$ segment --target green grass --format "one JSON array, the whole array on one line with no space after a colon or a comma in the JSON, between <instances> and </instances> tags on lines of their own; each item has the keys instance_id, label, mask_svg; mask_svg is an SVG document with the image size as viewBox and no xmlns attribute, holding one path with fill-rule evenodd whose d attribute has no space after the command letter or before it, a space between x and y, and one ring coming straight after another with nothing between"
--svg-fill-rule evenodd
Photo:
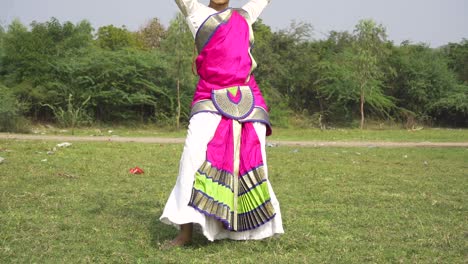
<instances>
[{"instance_id":1,"label":"green grass","mask_svg":"<svg viewBox=\"0 0 468 264\"><path fill-rule=\"evenodd\" d=\"M312 129L278 128L274 126L273 135L268 139L273 140L312 141L347 141L351 140L356 141L385 141L408 142L468 142L468 129L425 128L420 130L390 129L368 129L364 130L356 129L332 129L328 130ZM88 128L80 128L76 129L74 134L80 136L110 136L114 135L124 137L170 137L183 138L186 134L186 127L184 126L179 130L167 128L163 128L152 125L141 125L137 127L119 126L107 126ZM47 135L71 135L71 129L48 128L41 126L37 126L32 129L38 134L43 133Z\"/></svg>"},{"instance_id":2,"label":"green grass","mask_svg":"<svg viewBox=\"0 0 468 264\"><path fill-rule=\"evenodd\" d=\"M58 142L0 140L0 156L6 159L0 166L0 263L18 262L23 263L180 263L405 263L462 263L467 261L468 205L468 148L292 148L284 147L268 148L268 163L271 182L280 203L286 233L280 237L261 241L239 242L226 240L210 243L201 235L196 233L192 247L165 252L158 250L158 245L175 236L177 232L174 228L160 223L158 219L175 181L182 145L168 145L104 142L76 142L69 148L58 149L54 155L45 154ZM143 175L132 175L127 172L134 165L146 170Z\"/></svg>"},{"instance_id":3,"label":"green grass","mask_svg":"<svg viewBox=\"0 0 468 264\"><path fill-rule=\"evenodd\" d=\"M284 140L311 140L334 141L384 141L407 142L468 142L468 129L454 129L432 128L417 130L393 129L367 129L363 130L357 129L336 129L330 130L308 129L292 129L274 128L271 139Z\"/></svg>"},{"instance_id":4,"label":"green grass","mask_svg":"<svg viewBox=\"0 0 468 264\"><path fill-rule=\"evenodd\" d=\"M85 127L75 128L73 135L78 136L110 136L133 137L173 137L182 138L186 136L186 126L182 127L178 130L174 128L155 126L157 125L139 125L135 126L123 125L100 125L102 126L90 127ZM59 128L52 126L37 125L32 127L31 133L41 135L72 135L72 129L68 128Z\"/></svg>"}]
</instances>

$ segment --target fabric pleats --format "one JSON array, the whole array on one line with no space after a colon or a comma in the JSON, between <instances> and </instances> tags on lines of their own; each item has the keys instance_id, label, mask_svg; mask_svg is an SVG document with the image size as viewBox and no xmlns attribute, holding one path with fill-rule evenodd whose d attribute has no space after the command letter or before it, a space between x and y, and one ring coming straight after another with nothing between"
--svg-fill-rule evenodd
<instances>
[{"instance_id":1,"label":"fabric pleats","mask_svg":"<svg viewBox=\"0 0 468 264\"><path fill-rule=\"evenodd\" d=\"M201 228L204 235L210 240L229 238L238 240L255 239L261 239L283 233L281 214L279 204L268 179L267 168L265 157L265 125L261 123L246 123L241 125L237 150L235 142L235 129L232 125L233 120L224 118L219 115L211 113L198 113L191 118L188 133L181 160L179 174L176 184L167 202L160 220L168 224L179 225L187 223L194 223ZM238 153L238 162L233 158Z\"/></svg>"},{"instance_id":2,"label":"fabric pleats","mask_svg":"<svg viewBox=\"0 0 468 264\"><path fill-rule=\"evenodd\" d=\"M207 149L207 159L196 173L192 194L189 205L201 212L222 222L225 228L232 231L242 231L254 229L273 219L275 212L271 204L269 192L266 182L261 151L260 142L252 123L242 123L222 116L213 138L209 143Z\"/></svg>"}]
</instances>

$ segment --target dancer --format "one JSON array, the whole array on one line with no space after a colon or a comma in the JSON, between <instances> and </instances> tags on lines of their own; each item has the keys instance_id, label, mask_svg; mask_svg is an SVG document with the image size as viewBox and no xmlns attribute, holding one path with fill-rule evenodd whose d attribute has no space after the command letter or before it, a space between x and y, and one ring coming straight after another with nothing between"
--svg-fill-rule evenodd
<instances>
[{"instance_id":1,"label":"dancer","mask_svg":"<svg viewBox=\"0 0 468 264\"><path fill-rule=\"evenodd\" d=\"M283 233L282 221L279 204L268 179L265 148L265 137L271 133L267 107L252 73L257 65L250 52L254 41L252 25L271 0L251 0L240 9L228 8L230 0L211 0L208 7L195 0L175 0L186 19L190 29L194 36L198 55L195 62L199 79L192 104L189 127L181 159L178 178L167 202L160 220L165 223L180 227L180 234L166 245L170 247L185 245L191 241L194 225L201 228L202 233L210 241L227 238L237 240L260 239Z\"/></svg>"}]
</instances>

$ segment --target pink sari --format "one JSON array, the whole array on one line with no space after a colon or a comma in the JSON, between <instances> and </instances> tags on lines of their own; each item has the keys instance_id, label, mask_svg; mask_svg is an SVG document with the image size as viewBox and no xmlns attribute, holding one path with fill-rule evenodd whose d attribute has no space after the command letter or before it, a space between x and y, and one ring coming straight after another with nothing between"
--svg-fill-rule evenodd
<instances>
[{"instance_id":1,"label":"pink sari","mask_svg":"<svg viewBox=\"0 0 468 264\"><path fill-rule=\"evenodd\" d=\"M215 112L221 114L222 118L213 138L209 143L207 148L206 159L196 174L189 205L206 215L220 221L226 229L239 232L254 229L266 223L275 217L275 212L272 205L265 174L259 139L251 122L263 122L270 128L266 104L251 72L255 66L254 60L250 54L250 47L252 43L251 29L241 10L227 9L208 18L198 31L196 38L196 42L199 52L196 62L197 70L200 77L192 105L192 115L201 112ZM269 128L268 134L272 132Z\"/></svg>"}]
</instances>

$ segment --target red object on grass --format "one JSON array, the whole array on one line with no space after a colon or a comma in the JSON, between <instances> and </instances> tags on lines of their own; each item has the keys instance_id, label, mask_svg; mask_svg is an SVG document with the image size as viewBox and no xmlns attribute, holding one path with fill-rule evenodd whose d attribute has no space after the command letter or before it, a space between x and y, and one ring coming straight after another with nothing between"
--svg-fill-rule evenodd
<instances>
[{"instance_id":1,"label":"red object on grass","mask_svg":"<svg viewBox=\"0 0 468 264\"><path fill-rule=\"evenodd\" d=\"M145 172L140 168L137 166L135 168L131 168L130 171L131 174L141 174Z\"/></svg>"}]
</instances>

